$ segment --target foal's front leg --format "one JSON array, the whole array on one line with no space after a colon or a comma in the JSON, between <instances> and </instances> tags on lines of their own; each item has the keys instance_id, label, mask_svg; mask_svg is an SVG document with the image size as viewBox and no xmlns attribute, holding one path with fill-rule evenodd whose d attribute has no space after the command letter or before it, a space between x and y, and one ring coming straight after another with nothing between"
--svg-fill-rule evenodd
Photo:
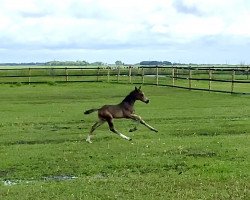
<instances>
[{"instance_id":1,"label":"foal's front leg","mask_svg":"<svg viewBox=\"0 0 250 200\"><path fill-rule=\"evenodd\" d=\"M134 120L138 121L142 124L144 125L151 130L155 132L158 132L158 130L157 130L145 122L140 116L133 114L131 114L130 118Z\"/></svg>"}]
</instances>

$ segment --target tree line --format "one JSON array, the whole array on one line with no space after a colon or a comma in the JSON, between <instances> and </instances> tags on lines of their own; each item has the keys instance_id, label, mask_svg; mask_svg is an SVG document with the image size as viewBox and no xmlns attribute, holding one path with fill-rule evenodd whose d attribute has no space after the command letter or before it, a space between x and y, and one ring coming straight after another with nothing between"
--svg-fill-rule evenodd
<instances>
[{"instance_id":1,"label":"tree line","mask_svg":"<svg viewBox=\"0 0 250 200\"><path fill-rule=\"evenodd\" d=\"M141 60L140 65L172 65L172 63L168 61L142 61Z\"/></svg>"},{"instance_id":2,"label":"tree line","mask_svg":"<svg viewBox=\"0 0 250 200\"><path fill-rule=\"evenodd\" d=\"M55 61L43 62L34 62L16 63L0 63L0 66L8 65L9 66L27 65L28 66L106 66L109 64L101 62L96 62L90 63L84 60L70 61L57 61L53 60ZM151 65L159 66L163 65L174 65L178 63L173 63L169 61L142 61L136 65ZM127 65L123 62L118 60L114 64L117 66L122 66Z\"/></svg>"},{"instance_id":3,"label":"tree line","mask_svg":"<svg viewBox=\"0 0 250 200\"><path fill-rule=\"evenodd\" d=\"M28 66L91 66L89 65L96 66L101 66L106 65L105 63L101 62L96 62L90 63L86 61L51 61L47 62L31 62L13 63L0 63L0 66L25 66L23 65Z\"/></svg>"}]
</instances>

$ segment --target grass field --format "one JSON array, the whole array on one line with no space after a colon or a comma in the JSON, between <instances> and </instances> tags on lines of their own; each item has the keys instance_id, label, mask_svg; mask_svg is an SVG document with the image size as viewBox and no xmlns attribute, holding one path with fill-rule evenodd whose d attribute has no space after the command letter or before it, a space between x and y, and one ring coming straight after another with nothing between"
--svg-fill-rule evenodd
<instances>
[{"instance_id":1,"label":"grass field","mask_svg":"<svg viewBox=\"0 0 250 200\"><path fill-rule=\"evenodd\" d=\"M71 83L67 84L36 84L32 85L12 84L0 84L0 199L17 199L21 200L34 199L137 199L249 199L250 195L250 96L213 93L197 91L190 91L166 87L146 86L142 88L151 101L148 105L138 101L135 106L137 114L141 115L146 122L158 129L158 133L151 132L140 124L138 131L133 133L127 132L133 123L127 120L116 120L115 125L118 130L134 140L125 141L109 131L106 124L97 129L93 144L86 143L85 138L91 126L96 121L96 113L83 116L83 110L100 106L104 104L118 103L133 89L134 85L99 83Z\"/></svg>"}]
</instances>

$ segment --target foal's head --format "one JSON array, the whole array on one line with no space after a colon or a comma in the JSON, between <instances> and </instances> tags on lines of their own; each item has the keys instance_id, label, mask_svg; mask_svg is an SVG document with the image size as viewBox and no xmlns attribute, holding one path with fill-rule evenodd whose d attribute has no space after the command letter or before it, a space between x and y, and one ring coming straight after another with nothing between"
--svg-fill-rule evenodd
<instances>
[{"instance_id":1,"label":"foal's head","mask_svg":"<svg viewBox=\"0 0 250 200\"><path fill-rule=\"evenodd\" d=\"M135 87L135 91L134 89L133 94L136 100L139 100L145 103L149 103L149 100L144 94L141 90L141 85L139 88Z\"/></svg>"}]
</instances>

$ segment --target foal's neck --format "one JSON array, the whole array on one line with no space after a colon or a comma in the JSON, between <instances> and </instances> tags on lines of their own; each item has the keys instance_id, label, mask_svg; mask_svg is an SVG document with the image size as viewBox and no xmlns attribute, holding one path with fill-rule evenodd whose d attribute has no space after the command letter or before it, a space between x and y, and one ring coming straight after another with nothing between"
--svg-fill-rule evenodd
<instances>
[{"instance_id":1,"label":"foal's neck","mask_svg":"<svg viewBox=\"0 0 250 200\"><path fill-rule=\"evenodd\" d=\"M136 100L136 99L133 94L134 93L130 93L130 94L126 96L122 102L122 103L126 103L132 106L133 106Z\"/></svg>"}]
</instances>

